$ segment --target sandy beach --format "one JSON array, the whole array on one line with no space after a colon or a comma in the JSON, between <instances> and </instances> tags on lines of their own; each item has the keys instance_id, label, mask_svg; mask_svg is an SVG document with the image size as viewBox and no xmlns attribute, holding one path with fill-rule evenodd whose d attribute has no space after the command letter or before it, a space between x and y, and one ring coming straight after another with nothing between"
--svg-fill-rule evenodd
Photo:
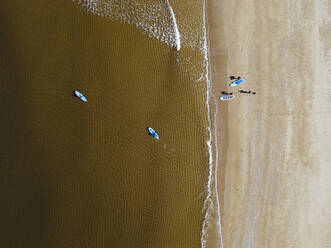
<instances>
[{"instance_id":1,"label":"sandy beach","mask_svg":"<svg viewBox=\"0 0 331 248\"><path fill-rule=\"evenodd\" d=\"M215 0L207 2L210 71L213 91L214 107L217 112L216 126L218 159L216 162L218 167L218 191L220 203L223 247L228 248L316 247L331 247L331 166L331 138L331 93L330 68L331 62L330 43L330 4L326 1L232 1ZM227 86L230 75L243 76L247 81L234 89ZM236 98L227 102L217 100L222 90L233 91ZM256 95L238 94L239 89L257 91ZM209 242L209 247L215 247L216 240Z\"/></svg>"}]
</instances>

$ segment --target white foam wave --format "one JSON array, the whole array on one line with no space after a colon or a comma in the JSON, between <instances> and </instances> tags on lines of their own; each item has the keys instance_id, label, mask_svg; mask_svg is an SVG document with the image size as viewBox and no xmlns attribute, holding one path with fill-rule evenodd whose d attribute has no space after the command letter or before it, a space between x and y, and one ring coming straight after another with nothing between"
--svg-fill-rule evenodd
<instances>
[{"instance_id":1,"label":"white foam wave","mask_svg":"<svg viewBox=\"0 0 331 248\"><path fill-rule=\"evenodd\" d=\"M223 248L222 230L221 227L221 218L220 205L218 191L218 179L217 181L218 175L218 151L217 133L215 130L214 134L215 148L216 152L215 171L215 191L216 197L215 195L216 200L217 218L217 224L219 239L219 243L221 248ZM214 116L214 126L216 129L217 125L218 108L217 105L216 98L214 98L214 104L216 107L215 113Z\"/></svg>"},{"instance_id":2,"label":"white foam wave","mask_svg":"<svg viewBox=\"0 0 331 248\"><path fill-rule=\"evenodd\" d=\"M175 34L175 38L177 51L179 51L181 47L180 35L179 32L176 20L175 15L171 6L168 0L167 1L169 8L170 12L173 22L174 30Z\"/></svg>"},{"instance_id":3,"label":"white foam wave","mask_svg":"<svg viewBox=\"0 0 331 248\"><path fill-rule=\"evenodd\" d=\"M131 25L135 25L138 29L152 38L154 38L174 48L178 51L184 47L191 47L193 50L198 49L201 53L203 57L203 39L201 11L202 5L201 1L193 1L183 3L176 1L176 8L169 4L169 0L151 0L147 1L131 0L71 0L78 6L95 15L114 20L118 20ZM185 55L178 58L178 64L186 75L196 82L200 82L201 75L205 75L205 65L197 62L197 58ZM176 16L180 16L180 20L176 20Z\"/></svg>"},{"instance_id":4,"label":"white foam wave","mask_svg":"<svg viewBox=\"0 0 331 248\"><path fill-rule=\"evenodd\" d=\"M181 47L180 36L174 12L168 0L166 1L151 1L147 3L141 3L135 0L71 0L78 5L86 9L93 14L104 17L135 25L139 29L146 33L151 37L153 37L179 50Z\"/></svg>"}]
</instances>

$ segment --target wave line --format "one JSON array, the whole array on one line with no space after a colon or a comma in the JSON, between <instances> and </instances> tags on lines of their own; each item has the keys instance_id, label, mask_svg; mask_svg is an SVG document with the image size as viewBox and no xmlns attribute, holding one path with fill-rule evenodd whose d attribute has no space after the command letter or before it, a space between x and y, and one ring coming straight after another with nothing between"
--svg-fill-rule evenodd
<instances>
[{"instance_id":1,"label":"wave line","mask_svg":"<svg viewBox=\"0 0 331 248\"><path fill-rule=\"evenodd\" d=\"M181 47L180 35L177 24L176 20L175 15L171 6L169 2L169 0L167 0L167 2L170 12L173 22L174 29L175 35L175 44L177 51L179 51Z\"/></svg>"},{"instance_id":2,"label":"wave line","mask_svg":"<svg viewBox=\"0 0 331 248\"><path fill-rule=\"evenodd\" d=\"M207 97L206 102L208 114L208 122L209 124L207 129L209 135L208 139L206 143L208 148L209 154L209 167L207 187L207 195L204 204L205 217L203 221L201 233L201 248L205 248L206 246L208 234L207 229L209 224L210 218L210 210L212 210L214 206L214 202L212 198L212 189L213 173L215 176L215 185L214 191L215 189L217 207L218 217L217 223L218 229L220 247L223 248L223 243L222 238L220 216L220 206L218 197L217 186L217 168L214 172L213 164L213 160L212 137L212 128L211 115L210 100L211 82L209 78L209 64L208 55L207 34L206 11L206 0L203 0L203 34L204 40L203 51L205 59L206 65L206 75L205 75L207 87ZM218 159L217 152L216 150L216 159ZM218 165L216 163L215 167ZM217 143L214 144L217 146ZM216 122L216 116L215 119Z\"/></svg>"}]
</instances>

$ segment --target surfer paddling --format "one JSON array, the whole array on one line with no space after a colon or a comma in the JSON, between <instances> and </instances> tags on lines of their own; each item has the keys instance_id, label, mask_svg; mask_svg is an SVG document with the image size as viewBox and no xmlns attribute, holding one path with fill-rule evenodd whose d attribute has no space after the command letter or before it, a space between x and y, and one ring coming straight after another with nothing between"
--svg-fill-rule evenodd
<instances>
[{"instance_id":1,"label":"surfer paddling","mask_svg":"<svg viewBox=\"0 0 331 248\"><path fill-rule=\"evenodd\" d=\"M79 91L75 90L73 93L73 95L80 99L81 101L86 102L87 102L87 100L85 96L81 93Z\"/></svg>"},{"instance_id":2,"label":"surfer paddling","mask_svg":"<svg viewBox=\"0 0 331 248\"><path fill-rule=\"evenodd\" d=\"M147 129L149 133L149 135L153 136L155 140L156 139L159 140L159 136L155 131L153 128L149 127L147 127Z\"/></svg>"}]
</instances>

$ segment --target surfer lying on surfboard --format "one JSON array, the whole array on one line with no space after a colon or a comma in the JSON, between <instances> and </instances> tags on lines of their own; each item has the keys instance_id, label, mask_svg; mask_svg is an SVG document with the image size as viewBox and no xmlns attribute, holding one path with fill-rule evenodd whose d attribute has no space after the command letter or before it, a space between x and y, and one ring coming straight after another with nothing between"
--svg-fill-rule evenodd
<instances>
[{"instance_id":1,"label":"surfer lying on surfboard","mask_svg":"<svg viewBox=\"0 0 331 248\"><path fill-rule=\"evenodd\" d=\"M151 135L156 139L158 140L159 139L159 135L157 134L153 128L149 127L147 127L147 129L149 133L149 135Z\"/></svg>"},{"instance_id":2,"label":"surfer lying on surfboard","mask_svg":"<svg viewBox=\"0 0 331 248\"><path fill-rule=\"evenodd\" d=\"M80 99L82 101L87 102L87 100L85 96L81 93L79 91L75 90L73 93L73 95Z\"/></svg>"},{"instance_id":3,"label":"surfer lying on surfboard","mask_svg":"<svg viewBox=\"0 0 331 248\"><path fill-rule=\"evenodd\" d=\"M257 93L250 90L248 91L243 90L239 90L239 93L252 94L256 95L255 94Z\"/></svg>"}]
</instances>

